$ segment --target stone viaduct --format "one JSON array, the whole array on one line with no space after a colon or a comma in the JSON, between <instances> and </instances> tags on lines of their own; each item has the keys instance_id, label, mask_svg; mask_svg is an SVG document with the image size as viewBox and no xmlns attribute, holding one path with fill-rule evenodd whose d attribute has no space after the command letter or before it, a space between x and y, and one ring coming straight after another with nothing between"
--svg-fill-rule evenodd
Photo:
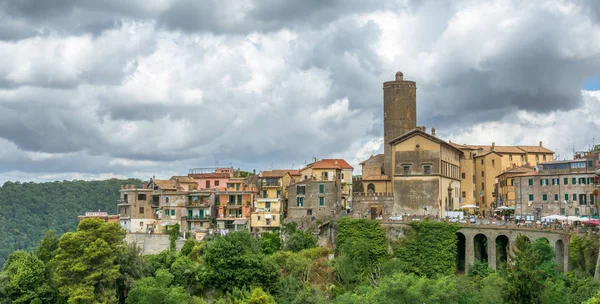
<instances>
[{"instance_id":1,"label":"stone viaduct","mask_svg":"<svg viewBox=\"0 0 600 304\"><path fill-rule=\"evenodd\" d=\"M469 265L472 265L476 260L481 261L487 261L488 267L496 270L500 264L509 260L509 254L515 247L516 238L520 235L524 235L532 242L540 238L547 240L550 245L555 251L556 255L555 259L559 270L565 272L570 270L569 256L570 230L555 230L532 227L505 226L499 225L482 225L462 225L456 234L457 236L457 272L467 272ZM397 222L382 222L382 226L386 229L388 237L392 239L398 239L404 236L404 230L408 228L407 223Z\"/></svg>"}]
</instances>

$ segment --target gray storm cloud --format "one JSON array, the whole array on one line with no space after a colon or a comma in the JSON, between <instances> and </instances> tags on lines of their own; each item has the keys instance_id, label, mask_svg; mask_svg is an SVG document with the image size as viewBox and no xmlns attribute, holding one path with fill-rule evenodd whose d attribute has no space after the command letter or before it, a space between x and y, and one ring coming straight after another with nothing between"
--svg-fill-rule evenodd
<instances>
[{"instance_id":1,"label":"gray storm cloud","mask_svg":"<svg viewBox=\"0 0 600 304\"><path fill-rule=\"evenodd\" d=\"M40 172L129 175L135 172L171 172L197 166L234 164L260 169L302 165L307 159L334 155L356 161L382 137L382 82L392 79L398 69L418 84L418 124L437 127L441 136L488 141L475 133L511 123L534 129L543 118L561 113L569 117L577 113L590 113L596 95L582 96L583 81L600 73L600 8L596 1L581 2L547 1L542 4L499 1L483 3L464 1L454 3L409 1L91 1L0 1L0 124L0 148L4 147L0 168L5 176L23 176ZM538 117L531 123L520 119L525 112ZM585 127L598 134L598 124L590 120ZM560 134L577 131L568 122ZM544 124L543 132L553 132ZM522 140L538 140L523 136Z\"/></svg>"}]
</instances>

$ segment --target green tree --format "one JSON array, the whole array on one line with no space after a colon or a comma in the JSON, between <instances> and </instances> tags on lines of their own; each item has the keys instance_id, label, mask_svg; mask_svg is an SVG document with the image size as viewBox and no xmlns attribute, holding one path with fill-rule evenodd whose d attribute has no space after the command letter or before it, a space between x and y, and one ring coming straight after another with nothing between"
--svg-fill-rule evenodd
<instances>
[{"instance_id":1,"label":"green tree","mask_svg":"<svg viewBox=\"0 0 600 304\"><path fill-rule=\"evenodd\" d=\"M260 246L263 253L268 254L266 255L272 254L280 250L281 248L281 240L279 234L276 232L265 232L260 235Z\"/></svg>"},{"instance_id":2,"label":"green tree","mask_svg":"<svg viewBox=\"0 0 600 304\"><path fill-rule=\"evenodd\" d=\"M172 285L174 276L164 269L160 269L155 272L155 277L147 277L135 282L133 287L127 298L126 303L129 304L171 304L190 303L192 300L192 296L186 292L183 287Z\"/></svg>"},{"instance_id":3,"label":"green tree","mask_svg":"<svg viewBox=\"0 0 600 304\"><path fill-rule=\"evenodd\" d=\"M589 276L593 276L594 274L596 263L596 258L598 253L595 245L595 241L591 237L587 236L581 236L573 235L570 242L569 247L569 255L574 271L581 275Z\"/></svg>"},{"instance_id":4,"label":"green tree","mask_svg":"<svg viewBox=\"0 0 600 304\"><path fill-rule=\"evenodd\" d=\"M40 244L36 250L36 255L42 262L47 263L54 258L58 249L59 245L59 239L56 235L56 231L52 229L46 232L46 233L40 242Z\"/></svg>"},{"instance_id":5,"label":"green tree","mask_svg":"<svg viewBox=\"0 0 600 304\"><path fill-rule=\"evenodd\" d=\"M172 264L170 268L170 272L174 275L174 284L184 287L187 292L191 294L197 294L204 284L202 280L204 278L202 271L202 265L193 261L187 256L179 255Z\"/></svg>"},{"instance_id":6,"label":"green tree","mask_svg":"<svg viewBox=\"0 0 600 304\"><path fill-rule=\"evenodd\" d=\"M249 233L244 231L232 232L226 236L218 236L208 241L205 250L204 259L206 266L206 283L220 291L230 291L234 288L241 288L245 286L250 286L263 287L269 291L274 285L278 278L276 266L272 261L266 259L259 246L258 240Z\"/></svg>"},{"instance_id":7,"label":"green tree","mask_svg":"<svg viewBox=\"0 0 600 304\"><path fill-rule=\"evenodd\" d=\"M4 298L10 303L29 303L33 301L48 300L52 299L52 293L48 286L44 282L44 276L45 268L44 263L33 254L20 250L11 254L6 262L0 275L0 284L4 286L4 290L0 293L0 297Z\"/></svg>"},{"instance_id":8,"label":"green tree","mask_svg":"<svg viewBox=\"0 0 600 304\"><path fill-rule=\"evenodd\" d=\"M180 225L181 224L177 223L175 224L166 226L166 231L169 236L170 245L169 249L172 251L176 251L176 241L179 239L180 235Z\"/></svg>"},{"instance_id":9,"label":"green tree","mask_svg":"<svg viewBox=\"0 0 600 304\"><path fill-rule=\"evenodd\" d=\"M291 234L287 243L286 249L291 251L296 252L306 249L313 248L316 246L317 240L310 233L298 230Z\"/></svg>"},{"instance_id":10,"label":"green tree","mask_svg":"<svg viewBox=\"0 0 600 304\"><path fill-rule=\"evenodd\" d=\"M119 255L123 254L125 233L117 223L107 223L98 219L83 219L80 223L76 232L68 232L60 238L59 247L56 258L57 262L55 277L60 294L68 299L68 303L85 303L100 302L113 303L117 302L117 280L120 276L120 266L116 263Z\"/></svg>"},{"instance_id":11,"label":"green tree","mask_svg":"<svg viewBox=\"0 0 600 304\"><path fill-rule=\"evenodd\" d=\"M543 285L544 273L539 268L542 262L540 256L535 253L528 238L520 234L515 241L516 250L513 257L511 256L512 263L508 266L504 277L506 281L506 290L504 294L504 298L507 303L541 303L541 296L544 290L544 283Z\"/></svg>"},{"instance_id":12,"label":"green tree","mask_svg":"<svg viewBox=\"0 0 600 304\"><path fill-rule=\"evenodd\" d=\"M134 244L130 244L125 247L123 253L117 256L116 262L119 266L119 276L117 280L117 292L120 303L124 303L129 290L133 287L134 281L143 277L147 273L149 273L149 265L142 255L142 249Z\"/></svg>"},{"instance_id":13,"label":"green tree","mask_svg":"<svg viewBox=\"0 0 600 304\"><path fill-rule=\"evenodd\" d=\"M396 249L396 255L403 263L405 272L415 274L421 276L433 277L437 275L454 275L456 267L456 256L457 252L456 241L456 232L460 226L442 222L434 222L426 220L425 221L413 222L409 223L411 230L405 230L406 236L402 241L400 246Z\"/></svg>"}]
</instances>

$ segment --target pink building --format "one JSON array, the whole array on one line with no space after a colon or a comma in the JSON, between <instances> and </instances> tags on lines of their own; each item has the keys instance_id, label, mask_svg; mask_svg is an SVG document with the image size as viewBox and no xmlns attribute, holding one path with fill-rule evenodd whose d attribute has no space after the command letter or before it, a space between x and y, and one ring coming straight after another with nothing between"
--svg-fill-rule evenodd
<instances>
[{"instance_id":1,"label":"pink building","mask_svg":"<svg viewBox=\"0 0 600 304\"><path fill-rule=\"evenodd\" d=\"M196 169L192 169L188 175L190 177L194 178L197 182L199 190L206 189L215 189L222 188L226 187L227 183L233 176L233 168L219 168L215 169L209 168L198 168Z\"/></svg>"}]
</instances>

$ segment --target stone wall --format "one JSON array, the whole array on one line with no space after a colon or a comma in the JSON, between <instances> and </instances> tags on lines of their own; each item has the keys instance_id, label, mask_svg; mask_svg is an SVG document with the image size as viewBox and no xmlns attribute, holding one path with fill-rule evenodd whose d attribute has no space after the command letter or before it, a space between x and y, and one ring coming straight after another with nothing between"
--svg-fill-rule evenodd
<instances>
[{"instance_id":1,"label":"stone wall","mask_svg":"<svg viewBox=\"0 0 600 304\"><path fill-rule=\"evenodd\" d=\"M394 182L394 203L393 212L402 215L407 214L412 215L414 214L419 215L428 214L434 216L439 214L439 204L438 200L440 196L439 190L440 188L440 178L436 176L432 176L430 177L424 177L396 180ZM423 206L427 206L427 211L423 211Z\"/></svg>"},{"instance_id":2,"label":"stone wall","mask_svg":"<svg viewBox=\"0 0 600 304\"><path fill-rule=\"evenodd\" d=\"M127 233L125 239L128 244L135 244L142 249L142 254L156 254L169 249L170 242L169 241L169 235L165 234L154 234L132 233ZM183 240L176 240L176 247L179 251L183 245L185 241Z\"/></svg>"},{"instance_id":3,"label":"stone wall","mask_svg":"<svg viewBox=\"0 0 600 304\"><path fill-rule=\"evenodd\" d=\"M304 219L309 219L313 220L318 219L323 220L330 219L341 213L341 197L340 184L336 181L329 181L307 180L287 187L289 195L287 220ZM297 193L297 185L305 185L305 195ZM297 197L304 197L304 206L298 206L297 204ZM324 185L324 193L320 193L319 189L319 185ZM324 206L320 206L320 197L324 197Z\"/></svg>"},{"instance_id":4,"label":"stone wall","mask_svg":"<svg viewBox=\"0 0 600 304\"><path fill-rule=\"evenodd\" d=\"M371 194L367 193L354 193L351 214L353 218L367 218L374 219L377 217L377 213L382 212L382 219L386 219L393 214L393 206L394 202L392 193L375 193Z\"/></svg>"}]
</instances>

